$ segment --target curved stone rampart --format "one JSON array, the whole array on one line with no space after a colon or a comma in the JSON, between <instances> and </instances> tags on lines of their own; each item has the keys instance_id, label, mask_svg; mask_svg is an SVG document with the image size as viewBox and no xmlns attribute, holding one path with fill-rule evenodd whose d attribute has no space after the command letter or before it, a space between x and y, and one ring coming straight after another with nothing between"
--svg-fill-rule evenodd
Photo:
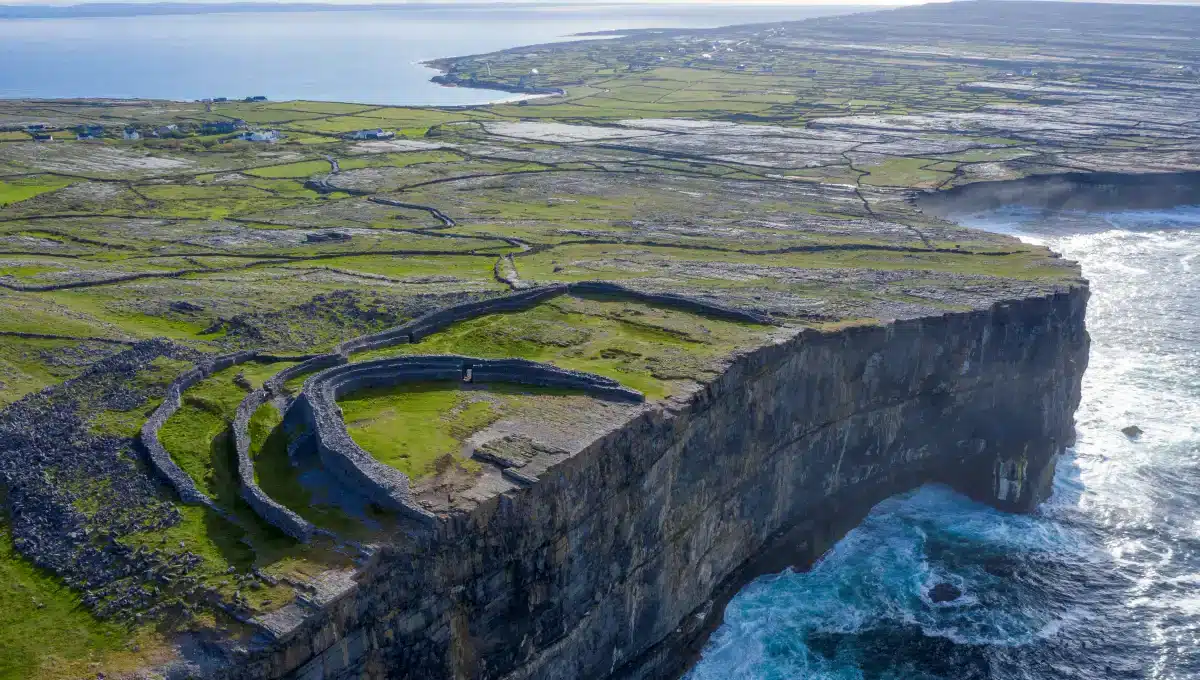
<instances>
[{"instance_id":1,"label":"curved stone rampart","mask_svg":"<svg viewBox=\"0 0 1200 680\"><path fill-rule=\"evenodd\" d=\"M240 494L262 519L302 542L308 542L317 531L315 526L273 499L261 489L255 481L253 463L250 454L251 437L249 431L249 423L256 410L281 391L287 381L305 374L347 363L344 356L335 353L322 355L281 356L260 354L257 359L271 362L294 361L300 362L277 373L266 381L263 387L248 394L238 407L232 427L235 443Z\"/></svg>"},{"instance_id":2,"label":"curved stone rampart","mask_svg":"<svg viewBox=\"0 0 1200 680\"><path fill-rule=\"evenodd\" d=\"M498 297L464 303L433 311L401 325L381 332L352 339L337 346L334 351L343 355L369 350L385 348L399 344L415 342L428 335L443 329L454 323L487 314L524 310L545 299L559 295L567 291L567 284L556 284Z\"/></svg>"},{"instance_id":3,"label":"curved stone rampart","mask_svg":"<svg viewBox=\"0 0 1200 680\"><path fill-rule=\"evenodd\" d=\"M730 320L770 325L775 324L774 320L764 314L730 307L694 297L670 293L654 293L635 290L619 284L607 281L582 281L569 284L568 289L573 293L600 295L610 295L677 308L687 311Z\"/></svg>"},{"instance_id":4,"label":"curved stone rampart","mask_svg":"<svg viewBox=\"0 0 1200 680\"><path fill-rule=\"evenodd\" d=\"M258 351L245 351L221 356L209 362L197 366L180 376L168 387L164 400L141 428L140 439L147 452L149 461L156 472L174 488L184 503L192 505L205 505L215 510L220 511L212 499L198 489L193 481L173 460L159 439L159 432L167 420L182 406L182 394L195 384L221 370L253 359L258 356Z\"/></svg>"},{"instance_id":5,"label":"curved stone rampart","mask_svg":"<svg viewBox=\"0 0 1200 680\"><path fill-rule=\"evenodd\" d=\"M261 388L253 391L239 404L232 427L236 448L240 495L260 517L289 535L303 542L309 542L316 528L296 513L270 498L255 482L253 462L250 456L251 437L249 430L249 423L255 412L270 400L272 394L269 388Z\"/></svg>"},{"instance_id":6,"label":"curved stone rampart","mask_svg":"<svg viewBox=\"0 0 1200 680\"><path fill-rule=\"evenodd\" d=\"M574 389L610 400L641 402L645 399L643 394L623 386L616 380L599 375L562 368L549 364L519 358L497 359L482 359L464 358L464 368L471 370L471 382L503 382L542 387Z\"/></svg>"},{"instance_id":7,"label":"curved stone rampart","mask_svg":"<svg viewBox=\"0 0 1200 680\"><path fill-rule=\"evenodd\" d=\"M473 382L507 382L527 385L576 389L608 399L643 401L645 396L609 378L522 359L486 359L449 355L395 357L331 368L309 378L292 408L300 419L311 427L317 452L324 468L342 483L358 491L377 504L431 525L436 522L436 517L413 501L409 478L399 471L376 460L350 437L337 401L339 397L362 389L391 386L407 382L449 380L469 380Z\"/></svg>"},{"instance_id":8,"label":"curved stone rampart","mask_svg":"<svg viewBox=\"0 0 1200 680\"><path fill-rule=\"evenodd\" d=\"M386 385L390 379L398 382L401 375L413 380L437 380L458 379L461 375L461 363L453 357L403 357L330 368L308 379L301 393L291 407L298 415L298 419L309 426L322 467L342 484L357 491L380 507L402 513L426 524L433 524L435 517L412 501L408 477L399 471L381 463L359 447L348 434L341 411L336 405L337 397L351 391Z\"/></svg>"},{"instance_id":9,"label":"curved stone rampart","mask_svg":"<svg viewBox=\"0 0 1200 680\"><path fill-rule=\"evenodd\" d=\"M330 367L347 363L347 359L343 354L332 353L310 357L300 363L284 369L267 380L263 386L273 394L279 393L286 382L305 374L319 371Z\"/></svg>"},{"instance_id":10,"label":"curved stone rampart","mask_svg":"<svg viewBox=\"0 0 1200 680\"><path fill-rule=\"evenodd\" d=\"M233 424L241 496L264 520L303 542L311 539L316 527L268 496L254 481L249 422L256 410L279 392L287 381L315 371L292 406L313 429L318 453L324 467L347 486L358 489L379 506L398 511L427 523L435 521L432 515L412 502L408 476L375 460L350 439L335 400L352 391L413 381L462 379L469 367L474 382L508 382L528 385L577 389L603 398L642 401L642 395L606 378L521 359L479 359L457 356L409 356L349 365L347 357L353 353L415 342L454 323L489 314L524 310L552 297L568 293L612 295L738 321L772 324L770 317L682 295L642 292L611 282L593 281L549 285L436 310L396 327L346 341L326 355L279 356L250 351L227 355L191 370L172 383L162 404L142 427L142 439L154 469L173 486L185 503L205 505L219 511L215 504L171 458L157 436L162 426L182 405L182 394L197 382L224 368L251 360L300 362L270 377L261 389L251 392L238 407Z\"/></svg>"},{"instance_id":11,"label":"curved stone rampart","mask_svg":"<svg viewBox=\"0 0 1200 680\"><path fill-rule=\"evenodd\" d=\"M567 293L609 295L682 309L691 312L725 319L769 325L775 323L768 315L734 308L693 297L667 293L652 293L635 290L616 283L603 281L588 281L563 284L553 284L524 290L507 295L459 304L431 312L401 325L381 332L352 339L337 346L334 352L347 356L353 353L415 342L454 323L489 314L525 310L546 299Z\"/></svg>"}]
</instances>

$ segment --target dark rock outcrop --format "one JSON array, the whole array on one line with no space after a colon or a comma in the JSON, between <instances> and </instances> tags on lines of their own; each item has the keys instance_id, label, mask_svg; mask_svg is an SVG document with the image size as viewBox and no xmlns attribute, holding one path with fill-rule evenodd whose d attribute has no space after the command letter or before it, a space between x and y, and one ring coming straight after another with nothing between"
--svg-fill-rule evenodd
<instances>
[{"instance_id":1,"label":"dark rock outcrop","mask_svg":"<svg viewBox=\"0 0 1200 680\"><path fill-rule=\"evenodd\" d=\"M159 358L193 362L200 358L195 351L161 340L138 342L128 349L98 361L80 376L18 401L0 412L0 513L10 529L15 550L40 568L61 578L63 583L79 592L81 605L99 616L130 620L141 611L151 617L180 598L190 600L190 572L200 560L190 552L172 553L162 549L127 546L122 538L145 532L165 529L180 523L181 514L141 466L131 440L95 431L90 420L97 413L135 411L161 395L161 387L140 380ZM81 507L95 507L93 513L83 513Z\"/></svg>"}]
</instances>

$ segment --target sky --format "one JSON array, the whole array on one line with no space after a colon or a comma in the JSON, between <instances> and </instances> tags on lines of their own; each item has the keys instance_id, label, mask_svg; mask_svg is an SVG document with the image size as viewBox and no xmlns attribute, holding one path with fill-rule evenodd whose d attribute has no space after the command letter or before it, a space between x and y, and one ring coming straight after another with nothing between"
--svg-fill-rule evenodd
<instances>
[{"instance_id":1,"label":"sky","mask_svg":"<svg viewBox=\"0 0 1200 680\"><path fill-rule=\"evenodd\" d=\"M31 5L66 5L108 3L121 4L185 2L191 4L210 4L233 3L241 1L258 3L285 2L289 3L306 2L321 4L350 4L355 5L378 4L452 4L457 2L476 3L486 3L567 5L656 4L697 4L798 5L821 6L837 5L860 6L895 6L921 4L932 2L946 2L952 0L0 0L0 6ZM1069 2L1127 2L1131 4L1200 4L1200 0L1057 0Z\"/></svg>"},{"instance_id":2,"label":"sky","mask_svg":"<svg viewBox=\"0 0 1200 680\"><path fill-rule=\"evenodd\" d=\"M701 4L794 5L823 6L837 5L860 6L894 6L920 4L932 1L937 2L950 0L0 0L0 6L31 5L69 5L102 3L115 4L124 4L185 2L189 4L210 4L235 3L240 1L257 3L285 2L289 3L306 2L321 4L349 4L356 5L379 4L434 4L475 3L573 5L650 4Z\"/></svg>"}]
</instances>

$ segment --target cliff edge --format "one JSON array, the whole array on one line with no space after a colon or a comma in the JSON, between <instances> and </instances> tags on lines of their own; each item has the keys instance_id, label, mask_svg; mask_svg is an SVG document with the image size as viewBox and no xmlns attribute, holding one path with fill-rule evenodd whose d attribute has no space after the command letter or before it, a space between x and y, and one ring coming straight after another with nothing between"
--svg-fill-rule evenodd
<instances>
[{"instance_id":1,"label":"cliff edge","mask_svg":"<svg viewBox=\"0 0 1200 680\"><path fill-rule=\"evenodd\" d=\"M1006 302L981 310L829 332L803 331L733 358L721 376L665 403L646 407L542 474L535 485L497 495L427 535L387 547L321 615L295 629L272 650L228 675L233 678L457 677L462 678L670 677L686 662L686 651L720 614L720 596L758 574L765 554L774 553L773 563L802 563L820 554L881 499L935 481L1008 511L1028 511L1048 495L1056 456L1070 440L1089 345L1084 325L1086 286L1062 292Z\"/></svg>"}]
</instances>

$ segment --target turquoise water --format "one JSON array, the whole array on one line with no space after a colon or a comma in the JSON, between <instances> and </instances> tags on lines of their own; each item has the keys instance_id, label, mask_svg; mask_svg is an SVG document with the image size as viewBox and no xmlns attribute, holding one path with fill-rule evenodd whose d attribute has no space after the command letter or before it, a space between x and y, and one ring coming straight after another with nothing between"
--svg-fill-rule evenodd
<instances>
[{"instance_id":1,"label":"turquoise water","mask_svg":"<svg viewBox=\"0 0 1200 680\"><path fill-rule=\"evenodd\" d=\"M589 4L561 5L546 3L534 8L498 4L491 8L431 6L379 11L314 12L59 19L0 20L0 98L35 97L114 97L189 100L216 96L239 97L263 95L275 100L313 99L381 104L436 105L479 104L511 96L506 93L436 86L428 81L436 72L417 63L432 58L467 55L567 39L578 32L665 27L713 27L732 24L799 19L854 10L852 6L811 6L687 3L654 6Z\"/></svg>"},{"instance_id":2,"label":"turquoise water","mask_svg":"<svg viewBox=\"0 0 1200 680\"><path fill-rule=\"evenodd\" d=\"M886 501L806 573L787 572L754 581L729 604L723 626L715 632L690 680L786 679L859 680L1191 679L1200 677L1200 264L1200 206L1172 210L1096 214L1046 213L1016 208L957 218L965 224L1011 233L1047 245L1081 263L1093 289L1087 319L1093 345L1077 422L1078 442L1059 460L1053 496L1035 515L1004 515L936 486ZM946 581L964 592L957 601L935 604L928 597L929 588ZM1145 432L1135 441L1119 429L1135 423Z\"/></svg>"}]
</instances>

